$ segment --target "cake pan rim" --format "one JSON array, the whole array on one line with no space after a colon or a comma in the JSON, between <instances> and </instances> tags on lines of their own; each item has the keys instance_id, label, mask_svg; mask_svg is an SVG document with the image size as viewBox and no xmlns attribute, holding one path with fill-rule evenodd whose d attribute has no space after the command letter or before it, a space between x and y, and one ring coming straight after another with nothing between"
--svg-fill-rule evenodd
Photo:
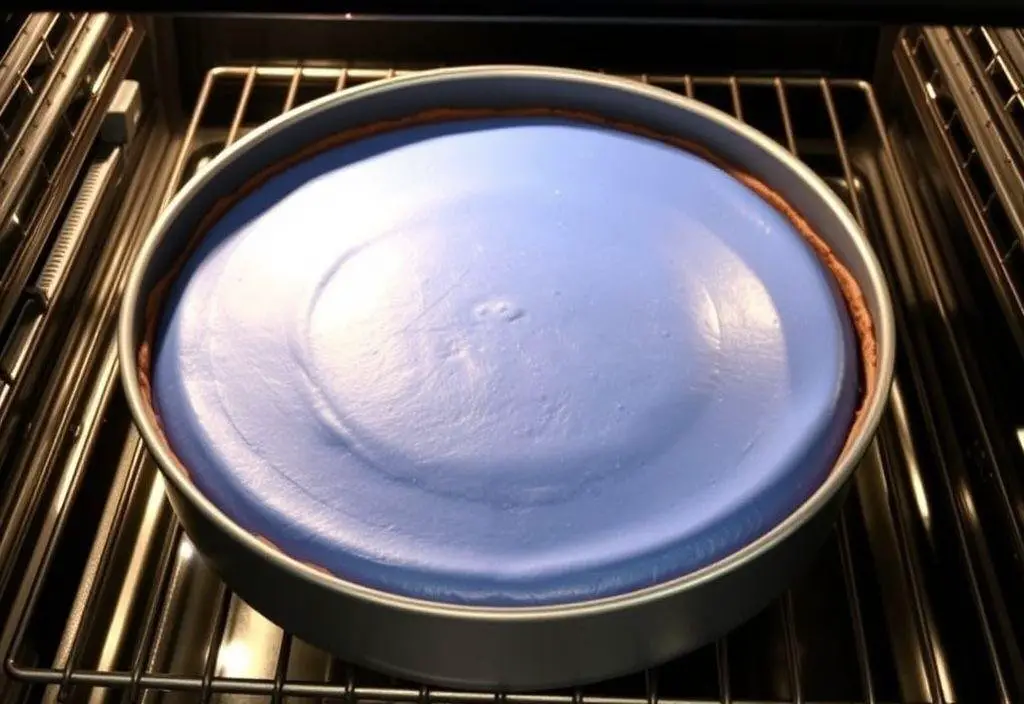
<instances>
[{"instance_id":1,"label":"cake pan rim","mask_svg":"<svg viewBox=\"0 0 1024 704\"><path fill-rule=\"evenodd\" d=\"M845 485L873 436L885 404L891 380L895 346L891 305L881 268L857 223L836 194L811 170L770 138L732 117L695 100L628 79L564 68L504 65L489 65L429 70L366 85L320 98L263 124L215 157L204 170L182 187L154 223L135 258L125 290L118 330L118 347L125 392L138 428L163 473L180 495L233 540L238 541L277 567L334 592L399 609L444 616L499 621L579 617L590 613L629 608L638 603L670 597L736 570L769 550L801 527ZM623 594L565 604L491 607L432 601L395 594L367 587L301 562L239 526L199 490L180 467L158 427L140 390L136 354L140 340L140 305L145 306L145 280L156 252L198 191L211 187L224 168L246 152L254 150L265 140L290 129L301 128L303 121L324 111L334 111L370 95L393 92L409 86L464 79L487 79L518 78L589 84L660 101L703 120L714 122L740 139L749 140L780 167L789 168L838 221L860 260L863 273L855 276L868 299L878 351L875 388L862 407L863 421L841 457L837 460L823 483L797 508L763 535L727 556L699 570Z\"/></svg>"}]
</instances>

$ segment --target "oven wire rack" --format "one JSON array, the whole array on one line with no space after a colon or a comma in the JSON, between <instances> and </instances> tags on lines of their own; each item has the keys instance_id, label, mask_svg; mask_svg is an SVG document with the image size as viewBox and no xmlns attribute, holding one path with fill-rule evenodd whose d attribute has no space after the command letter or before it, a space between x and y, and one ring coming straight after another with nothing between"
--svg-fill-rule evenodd
<instances>
[{"instance_id":1,"label":"oven wire rack","mask_svg":"<svg viewBox=\"0 0 1024 704\"><path fill-rule=\"evenodd\" d=\"M54 304L70 274L70 249L82 243L53 236L56 225L94 145L103 114L131 64L143 37L131 18L103 13L34 13L25 20L0 61L0 428L6 426L20 390L25 391L24 367L55 323ZM0 432L0 456L10 439ZM46 266L50 269L45 280L41 275Z\"/></svg>"},{"instance_id":2,"label":"oven wire rack","mask_svg":"<svg viewBox=\"0 0 1024 704\"><path fill-rule=\"evenodd\" d=\"M8 625L0 641L6 674L13 683L43 686L45 701L93 699L115 691L131 701L186 697L186 701L311 698L338 699L350 704L377 702L536 704L683 704L690 702L810 701L834 691L814 670L815 650L828 644L809 635L808 619L824 618L838 630L830 635L845 644L846 676L856 694L842 701L955 701L949 655L920 566L922 558L913 526L927 525L932 513L908 420L917 391L900 376L879 438L858 474L854 491L821 561L834 563L837 589L819 595L814 585L798 584L747 628L773 636L759 640L739 630L700 652L624 680L555 693L525 694L443 690L392 680L337 661L282 632L226 589L202 564L169 511L161 480L137 433L128 424L121 437L111 430L118 398L116 357L111 338L100 335L93 343L96 366L89 386L79 392L83 408L65 458L52 466L58 488L39 505L35 543L22 542L27 556ZM897 213L907 196L897 187L881 213L867 193L892 183L855 156L855 140L875 144L884 170L898 171L898 162L872 88L864 81L821 78L639 75L633 78L711 102L743 119L755 113L768 119L756 125L823 172L876 243L891 242L908 218ZM253 125L319 95L402 73L396 69L251 65L217 67L208 73L157 204L166 203L183 181ZM115 465L84 567L71 575L79 584L52 662L33 657L32 626L45 616L47 588L56 578L58 548L69 539L70 515L109 433L122 440L121 456L104 456ZM996 646L976 654L982 666L995 674L995 693L1008 701L1014 686ZM751 687L741 665L751 658L773 660L772 681ZM1000 642L998 623L979 611L983 642ZM103 310L112 318L122 277L106 284ZM809 106L818 111L822 129L811 134L800 130ZM979 609L983 580L971 577L972 608ZM980 570L979 558L962 546L958 555ZM900 261L884 261L891 276L898 280ZM839 117L850 108L861 117L852 125ZM141 233L118 254L127 262ZM276 110L261 108L275 95ZM772 643L752 651L751 641Z\"/></svg>"},{"instance_id":3,"label":"oven wire rack","mask_svg":"<svg viewBox=\"0 0 1024 704\"><path fill-rule=\"evenodd\" d=\"M957 189L955 201L1001 304L1022 355L1024 351L1024 157L1024 40L1019 30L981 27L953 28L930 27L904 32L897 48L897 64L906 81L920 93L915 105L939 154L941 166Z\"/></svg>"}]
</instances>

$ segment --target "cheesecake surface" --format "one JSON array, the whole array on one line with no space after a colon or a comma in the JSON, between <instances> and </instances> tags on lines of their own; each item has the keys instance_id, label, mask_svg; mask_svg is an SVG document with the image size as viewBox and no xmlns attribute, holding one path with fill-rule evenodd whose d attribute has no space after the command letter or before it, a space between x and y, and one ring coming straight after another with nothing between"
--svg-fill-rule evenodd
<instances>
[{"instance_id":1,"label":"cheesecake surface","mask_svg":"<svg viewBox=\"0 0 1024 704\"><path fill-rule=\"evenodd\" d=\"M628 593L692 572L725 557L771 529L802 503L829 474L850 432L860 398L858 338L835 278L791 220L721 166L676 145L614 127L555 116L494 116L403 126L324 150L273 175L232 204L208 230L175 277L159 316L149 380L154 408L167 441L197 487L232 520L290 555L360 585L428 601L484 606L533 606L571 603Z\"/></svg>"}]
</instances>

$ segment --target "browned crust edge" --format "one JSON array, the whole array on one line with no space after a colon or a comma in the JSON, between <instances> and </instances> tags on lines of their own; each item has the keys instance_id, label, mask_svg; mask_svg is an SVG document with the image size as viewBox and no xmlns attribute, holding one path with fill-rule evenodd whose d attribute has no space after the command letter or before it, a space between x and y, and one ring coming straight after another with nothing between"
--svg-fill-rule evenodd
<instances>
[{"instance_id":1,"label":"browned crust edge","mask_svg":"<svg viewBox=\"0 0 1024 704\"><path fill-rule=\"evenodd\" d=\"M540 107L519 109L436 109L401 118L350 129L315 142L253 176L231 195L220 198L198 224L187 245L167 273L157 283L146 300L144 336L137 353L138 381L141 393L156 430L164 441L170 455L189 479L192 474L175 454L163 431L160 418L152 401L152 388L149 378L156 330L166 295L178 274L212 226L234 205L272 177L324 151L382 133L432 122L476 119L499 116L520 117L559 117L612 128L666 143L699 156L731 175L753 191L788 219L805 239L822 262L832 273L843 297L853 326L858 338L861 366L861 400L840 456L846 452L865 419L865 407L877 383L878 354L873 322L861 289L855 278L804 218L780 195L751 174L731 164L699 144L642 127L581 112ZM264 536L253 533L258 540L280 552L285 552ZM331 572L316 564L305 563L318 571L333 576Z\"/></svg>"}]
</instances>

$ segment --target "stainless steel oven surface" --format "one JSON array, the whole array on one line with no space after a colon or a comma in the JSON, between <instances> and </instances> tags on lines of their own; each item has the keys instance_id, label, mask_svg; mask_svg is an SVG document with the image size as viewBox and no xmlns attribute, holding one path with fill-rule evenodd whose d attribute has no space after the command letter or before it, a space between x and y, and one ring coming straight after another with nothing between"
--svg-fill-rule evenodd
<instances>
[{"instance_id":1,"label":"stainless steel oven surface","mask_svg":"<svg viewBox=\"0 0 1024 704\"><path fill-rule=\"evenodd\" d=\"M890 28L831 26L548 21L374 17L353 21L271 18L4 12L0 17L0 577L0 701L296 701L596 704L715 702L975 702L1024 700L1024 486L1024 46L1024 32L983 26ZM879 256L893 296L898 343L895 381L886 413L829 542L782 598L716 643L659 667L583 688L537 693L446 690L395 679L342 662L287 634L224 587L188 541L165 499L163 480L131 421L119 378L114 328L129 266L157 213L189 178L246 132L289 109L332 92L426 68L500 62L568 66L618 74L702 100L760 129L816 171L846 203Z\"/></svg>"}]
</instances>

